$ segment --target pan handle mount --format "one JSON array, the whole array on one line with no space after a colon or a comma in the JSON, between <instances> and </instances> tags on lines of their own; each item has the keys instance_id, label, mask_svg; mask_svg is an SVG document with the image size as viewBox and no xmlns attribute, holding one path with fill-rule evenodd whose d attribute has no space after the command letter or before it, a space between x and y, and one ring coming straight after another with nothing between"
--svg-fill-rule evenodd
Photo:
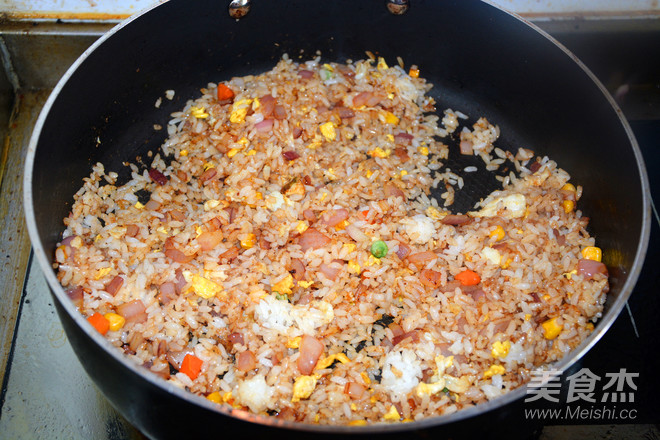
<instances>
[{"instance_id":1,"label":"pan handle mount","mask_svg":"<svg viewBox=\"0 0 660 440\"><path fill-rule=\"evenodd\" d=\"M244 17L249 13L251 5L251 0L231 0L228 8L228 12L231 18L238 20ZM386 0L386 5L389 12L395 15L401 15L407 12L410 6L410 0Z\"/></svg>"},{"instance_id":2,"label":"pan handle mount","mask_svg":"<svg viewBox=\"0 0 660 440\"><path fill-rule=\"evenodd\" d=\"M407 12L410 6L410 0L387 0L386 5L390 13L397 15L401 15Z\"/></svg>"},{"instance_id":3,"label":"pan handle mount","mask_svg":"<svg viewBox=\"0 0 660 440\"><path fill-rule=\"evenodd\" d=\"M231 0L228 8L228 12L231 17L238 20L244 17L249 13L251 5L251 0Z\"/></svg>"}]
</instances>

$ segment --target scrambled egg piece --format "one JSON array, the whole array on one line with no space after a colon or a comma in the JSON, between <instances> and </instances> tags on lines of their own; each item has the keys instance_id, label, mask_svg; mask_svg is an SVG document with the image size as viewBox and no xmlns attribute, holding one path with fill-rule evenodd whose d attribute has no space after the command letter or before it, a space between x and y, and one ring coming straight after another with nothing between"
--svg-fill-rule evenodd
<instances>
[{"instance_id":1,"label":"scrambled egg piece","mask_svg":"<svg viewBox=\"0 0 660 440\"><path fill-rule=\"evenodd\" d=\"M298 281L297 284L302 287L305 288L309 288L314 282L315 281Z\"/></svg>"},{"instance_id":2,"label":"scrambled egg piece","mask_svg":"<svg viewBox=\"0 0 660 440\"><path fill-rule=\"evenodd\" d=\"M369 151L368 154L373 157L384 158L385 158L389 157L391 153L390 149L383 150L382 148L378 147L374 149Z\"/></svg>"},{"instance_id":3,"label":"scrambled egg piece","mask_svg":"<svg viewBox=\"0 0 660 440\"><path fill-rule=\"evenodd\" d=\"M396 421L400 420L400 416L401 417L399 413L394 405L391 405L391 406L388 412L383 416L384 420L389 421Z\"/></svg>"},{"instance_id":4,"label":"scrambled egg piece","mask_svg":"<svg viewBox=\"0 0 660 440\"><path fill-rule=\"evenodd\" d=\"M294 283L293 278L291 274L287 274L285 278L278 282L272 285L271 291L276 292L283 294L291 294L292 292L291 288L293 287Z\"/></svg>"},{"instance_id":5,"label":"scrambled egg piece","mask_svg":"<svg viewBox=\"0 0 660 440\"><path fill-rule=\"evenodd\" d=\"M235 102L232 106L232 110L230 116L230 122L235 123L241 123L245 121L245 118L252 102L252 99L243 99Z\"/></svg>"},{"instance_id":6,"label":"scrambled egg piece","mask_svg":"<svg viewBox=\"0 0 660 440\"><path fill-rule=\"evenodd\" d=\"M384 115L383 113L385 123L393 125L397 125L399 122L399 118L395 115L392 113L388 111L384 111Z\"/></svg>"},{"instance_id":7,"label":"scrambled egg piece","mask_svg":"<svg viewBox=\"0 0 660 440\"><path fill-rule=\"evenodd\" d=\"M219 284L215 282L196 274L192 274L192 273L188 271L184 271L183 274L184 278L187 282L191 284L191 289L194 293L203 298L208 299L212 298L217 294L223 292L223 287Z\"/></svg>"},{"instance_id":8,"label":"scrambled egg piece","mask_svg":"<svg viewBox=\"0 0 660 440\"><path fill-rule=\"evenodd\" d=\"M448 390L455 393L463 393L469 389L470 383L469 379L465 375L459 378L448 375L444 376L445 381L445 385Z\"/></svg>"},{"instance_id":9,"label":"scrambled egg piece","mask_svg":"<svg viewBox=\"0 0 660 440\"><path fill-rule=\"evenodd\" d=\"M206 112L204 107L196 107L192 106L190 110L191 115L198 119L204 119L209 117L209 113Z\"/></svg>"},{"instance_id":10,"label":"scrambled egg piece","mask_svg":"<svg viewBox=\"0 0 660 440\"><path fill-rule=\"evenodd\" d=\"M500 265L502 258L502 257L498 250L495 249L490 247L484 247L484 248L481 252L482 257L486 259L495 265Z\"/></svg>"},{"instance_id":11,"label":"scrambled egg piece","mask_svg":"<svg viewBox=\"0 0 660 440\"><path fill-rule=\"evenodd\" d=\"M435 220L442 220L447 214L447 212L440 211L440 210L432 206L429 206L426 210L425 212L427 216Z\"/></svg>"},{"instance_id":12,"label":"scrambled egg piece","mask_svg":"<svg viewBox=\"0 0 660 440\"><path fill-rule=\"evenodd\" d=\"M505 358L508 354L511 347L511 342L506 340L503 344L501 341L497 341L492 345L491 355L495 358Z\"/></svg>"},{"instance_id":13,"label":"scrambled egg piece","mask_svg":"<svg viewBox=\"0 0 660 440\"><path fill-rule=\"evenodd\" d=\"M339 361L344 364L349 363L350 359L343 353L339 353L330 355L318 361L314 369L324 369L332 365L335 360Z\"/></svg>"},{"instance_id":14,"label":"scrambled egg piece","mask_svg":"<svg viewBox=\"0 0 660 440\"><path fill-rule=\"evenodd\" d=\"M292 403L298 402L303 399L307 399L311 395L315 388L317 381L316 377L312 376L306 376L305 375L297 377L293 385L293 395L291 401Z\"/></svg>"},{"instance_id":15,"label":"scrambled egg piece","mask_svg":"<svg viewBox=\"0 0 660 440\"><path fill-rule=\"evenodd\" d=\"M383 70L388 69L388 66L384 58L382 57L378 57L377 68L379 70Z\"/></svg>"},{"instance_id":16,"label":"scrambled egg piece","mask_svg":"<svg viewBox=\"0 0 660 440\"><path fill-rule=\"evenodd\" d=\"M354 260L349 260L348 263L348 268L351 273L355 273L356 274L360 273L360 269L361 269L360 265Z\"/></svg>"},{"instance_id":17,"label":"scrambled egg piece","mask_svg":"<svg viewBox=\"0 0 660 440\"><path fill-rule=\"evenodd\" d=\"M525 216L527 206L525 196L522 194L512 194L504 197L497 197L491 200L479 211L470 213L476 217L492 217L498 215L500 215L511 218L519 218Z\"/></svg>"},{"instance_id":18,"label":"scrambled egg piece","mask_svg":"<svg viewBox=\"0 0 660 440\"><path fill-rule=\"evenodd\" d=\"M336 135L335 124L332 122L328 122L320 125L319 128L321 132L327 141L333 141L336 139Z\"/></svg>"},{"instance_id":19,"label":"scrambled egg piece","mask_svg":"<svg viewBox=\"0 0 660 440\"><path fill-rule=\"evenodd\" d=\"M307 222L303 221L299 221L296 225L295 227L295 231L300 234L301 234L306 230L307 230L309 226L308 226Z\"/></svg>"},{"instance_id":20,"label":"scrambled egg piece","mask_svg":"<svg viewBox=\"0 0 660 440\"><path fill-rule=\"evenodd\" d=\"M422 382L418 384L415 390L415 394L421 399L425 394L429 395L433 395L438 393L442 391L445 387L445 381L442 377L439 380L433 383L424 383Z\"/></svg>"},{"instance_id":21,"label":"scrambled egg piece","mask_svg":"<svg viewBox=\"0 0 660 440\"><path fill-rule=\"evenodd\" d=\"M484 372L484 376L483 374L484 379L487 379L495 375L500 375L505 373L506 369L501 365L495 365L495 364L490 366L488 370Z\"/></svg>"},{"instance_id":22,"label":"scrambled egg piece","mask_svg":"<svg viewBox=\"0 0 660 440\"><path fill-rule=\"evenodd\" d=\"M561 333L563 326L557 324L557 319L556 317L546 321L541 324L544 330L544 337L550 340L555 339Z\"/></svg>"},{"instance_id":23,"label":"scrambled egg piece","mask_svg":"<svg viewBox=\"0 0 660 440\"><path fill-rule=\"evenodd\" d=\"M218 200L212 199L206 201L203 206L205 212L208 212L220 205L220 201Z\"/></svg>"},{"instance_id":24,"label":"scrambled egg piece","mask_svg":"<svg viewBox=\"0 0 660 440\"><path fill-rule=\"evenodd\" d=\"M288 348L294 349L299 348L302 337L300 336L296 336L298 337L290 338L288 339L285 345Z\"/></svg>"},{"instance_id":25,"label":"scrambled egg piece","mask_svg":"<svg viewBox=\"0 0 660 440\"><path fill-rule=\"evenodd\" d=\"M94 278L96 279L94 280L98 280L102 278L109 273L112 269L111 267L106 267L98 270Z\"/></svg>"},{"instance_id":26,"label":"scrambled egg piece","mask_svg":"<svg viewBox=\"0 0 660 440\"><path fill-rule=\"evenodd\" d=\"M285 201L283 195L279 192L276 191L271 193L267 196L265 200L266 206L269 210L275 211L283 206Z\"/></svg>"}]
</instances>

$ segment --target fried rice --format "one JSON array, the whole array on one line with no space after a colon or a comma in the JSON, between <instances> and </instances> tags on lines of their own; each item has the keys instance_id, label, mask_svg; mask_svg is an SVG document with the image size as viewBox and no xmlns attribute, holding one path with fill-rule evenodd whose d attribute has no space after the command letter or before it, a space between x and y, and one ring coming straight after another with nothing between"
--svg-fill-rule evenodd
<instances>
[{"instance_id":1,"label":"fried rice","mask_svg":"<svg viewBox=\"0 0 660 440\"><path fill-rule=\"evenodd\" d=\"M285 56L271 71L209 85L180 112L174 113L167 129L169 137L146 169L132 163L130 181L118 183L118 174L97 163L77 194L55 255L58 278L77 308L108 341L135 363L175 385L218 403L294 421L325 424L392 423L451 413L497 397L529 381L531 372L563 357L589 335L601 314L608 288L607 271L586 228L588 219L575 207L583 188L568 183L570 176L550 159L521 148L516 154L495 147L500 130L482 117L470 127L465 114L448 109L438 118L429 85L414 66L408 71L375 58L345 64L322 63L319 58L298 64ZM499 176L504 188L489 195L467 214L451 214L447 209L474 167L465 168L463 176L442 167L449 151L442 138L459 135L462 153L480 156L489 171L511 162L518 173ZM432 187L443 190L438 200L431 196Z\"/></svg>"}]
</instances>

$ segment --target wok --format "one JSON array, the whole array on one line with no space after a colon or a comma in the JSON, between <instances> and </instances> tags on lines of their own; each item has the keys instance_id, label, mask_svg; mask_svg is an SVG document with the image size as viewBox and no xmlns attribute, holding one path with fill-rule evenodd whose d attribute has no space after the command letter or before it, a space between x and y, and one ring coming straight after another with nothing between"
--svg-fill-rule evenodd
<instances>
[{"instance_id":1,"label":"wok","mask_svg":"<svg viewBox=\"0 0 660 440\"><path fill-rule=\"evenodd\" d=\"M415 1L405 15L390 14L382 1L335 0L321 3L299 0L256 1L248 15L239 21L229 17L224 0L172 0L123 22L84 53L55 88L39 118L28 151L25 174L25 211L35 254L47 277L64 329L87 372L116 409L148 436L165 438L198 435L207 432L277 435L282 427L318 435L330 433L385 433L425 429L473 418L489 412L492 423L525 394L523 387L491 402L450 415L407 424L359 427L327 427L288 423L218 406L177 388L123 359L76 311L58 283L52 267L54 250L72 203L72 197L97 161L126 177L123 161L133 161L159 148L167 133L153 130L154 124L166 125L171 112L181 108L209 82L270 69L284 53L305 61L320 51L324 60L339 61L362 59L367 49L394 63L398 56L421 67L422 75L436 85L432 92L439 110L450 107L470 115L473 121L483 115L502 129L497 146L514 151L521 146L555 159L585 190L579 206L591 218L590 227L603 251L610 273L611 288L603 317L590 337L555 366L560 370L569 367L597 342L618 315L631 292L640 271L649 236L650 209L647 178L641 155L626 120L600 83L570 52L532 25L489 4L476 1ZM454 211L465 211L497 185L492 175L481 170L466 180L466 189L458 194ZM451 143L451 169L478 164L476 159L459 156L455 140ZM159 110L153 104L168 89L177 90L173 101L164 100ZM457 425L466 430L490 425L470 422Z\"/></svg>"}]
</instances>

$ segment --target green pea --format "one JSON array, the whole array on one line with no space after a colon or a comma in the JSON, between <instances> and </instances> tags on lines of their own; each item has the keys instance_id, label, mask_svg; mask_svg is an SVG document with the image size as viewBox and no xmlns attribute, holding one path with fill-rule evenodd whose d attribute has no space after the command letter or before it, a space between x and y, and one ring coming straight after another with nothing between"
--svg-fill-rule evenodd
<instances>
[{"instance_id":1,"label":"green pea","mask_svg":"<svg viewBox=\"0 0 660 440\"><path fill-rule=\"evenodd\" d=\"M388 252L388 248L387 244L383 241L381 240L377 240L372 243L370 251L373 256L380 259L386 256Z\"/></svg>"}]
</instances>

